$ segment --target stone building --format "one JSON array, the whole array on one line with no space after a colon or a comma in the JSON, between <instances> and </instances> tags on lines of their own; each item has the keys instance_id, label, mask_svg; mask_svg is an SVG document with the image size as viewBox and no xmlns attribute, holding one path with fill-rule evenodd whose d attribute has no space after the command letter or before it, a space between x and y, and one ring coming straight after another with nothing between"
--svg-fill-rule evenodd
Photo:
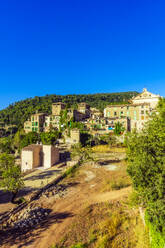
<instances>
[{"instance_id":1,"label":"stone building","mask_svg":"<svg viewBox=\"0 0 165 248\"><path fill-rule=\"evenodd\" d=\"M39 167L43 167L45 169L52 167L54 165L59 162L59 149L53 146L49 145L38 145L32 144L22 149L21 156L21 169L24 173L26 171L35 169Z\"/></svg>"},{"instance_id":2,"label":"stone building","mask_svg":"<svg viewBox=\"0 0 165 248\"><path fill-rule=\"evenodd\" d=\"M32 131L32 124L31 120L27 120L29 121L25 121L24 124L24 129L25 133L33 132Z\"/></svg>"},{"instance_id":3,"label":"stone building","mask_svg":"<svg viewBox=\"0 0 165 248\"><path fill-rule=\"evenodd\" d=\"M75 128L76 129L72 129L70 132L70 136L72 144L73 143L79 143L80 141L80 130Z\"/></svg>"},{"instance_id":4,"label":"stone building","mask_svg":"<svg viewBox=\"0 0 165 248\"><path fill-rule=\"evenodd\" d=\"M132 129L136 128L137 130L141 130L144 126L144 124L148 121L150 116L155 109L157 105L160 98L160 96L158 95L153 94L147 91L147 89L144 89L143 92L130 100L130 104L115 105L111 105L107 106L104 110L104 117L111 119L115 118L119 121L123 118L128 118L130 121L130 129ZM128 129L129 128L125 129L128 130Z\"/></svg>"},{"instance_id":5,"label":"stone building","mask_svg":"<svg viewBox=\"0 0 165 248\"><path fill-rule=\"evenodd\" d=\"M24 127L25 133L32 132L43 132L44 130L45 117L48 116L44 113L35 113L37 114L32 114L30 120L29 120L24 123Z\"/></svg>"},{"instance_id":6,"label":"stone building","mask_svg":"<svg viewBox=\"0 0 165 248\"><path fill-rule=\"evenodd\" d=\"M56 116L60 116L62 110L65 110L66 106L66 104L61 102L56 102L58 103L53 103L52 106L52 115Z\"/></svg>"},{"instance_id":7,"label":"stone building","mask_svg":"<svg viewBox=\"0 0 165 248\"><path fill-rule=\"evenodd\" d=\"M71 145L80 143L80 130L76 128L72 129L70 130L70 134L69 138L66 133L65 137L65 141L67 144L71 144Z\"/></svg>"},{"instance_id":8,"label":"stone building","mask_svg":"<svg viewBox=\"0 0 165 248\"><path fill-rule=\"evenodd\" d=\"M117 118L119 117L116 117L112 118L108 118L106 122L107 122L106 126L106 130L111 131L111 130L113 131L115 127L116 124L118 123L122 124L122 127L123 125L125 131L131 131L131 122L129 118L127 117Z\"/></svg>"},{"instance_id":9,"label":"stone building","mask_svg":"<svg viewBox=\"0 0 165 248\"><path fill-rule=\"evenodd\" d=\"M50 115L48 115L44 113L38 113L31 115L30 119L24 123L24 129L25 133L34 132L49 132L51 128L55 128L59 129L61 111L65 109L66 105L63 103L59 102L57 103L53 103L52 106L52 114Z\"/></svg>"},{"instance_id":10,"label":"stone building","mask_svg":"<svg viewBox=\"0 0 165 248\"><path fill-rule=\"evenodd\" d=\"M157 95L150 92L148 92L146 88L144 88L142 93L138 95L137 96L132 98L131 101L132 104L142 104L147 103L151 105L149 106L153 109L155 109L157 105L159 100L162 97L159 95Z\"/></svg>"},{"instance_id":11,"label":"stone building","mask_svg":"<svg viewBox=\"0 0 165 248\"><path fill-rule=\"evenodd\" d=\"M60 116L50 115L48 116L46 116L44 126L44 130L45 132L49 132L51 129L52 128L59 129L60 121Z\"/></svg>"},{"instance_id":12,"label":"stone building","mask_svg":"<svg viewBox=\"0 0 165 248\"><path fill-rule=\"evenodd\" d=\"M21 169L23 172L25 171L34 169L38 167L42 166L42 146L40 145L34 145L34 144L23 148L21 154Z\"/></svg>"},{"instance_id":13,"label":"stone building","mask_svg":"<svg viewBox=\"0 0 165 248\"><path fill-rule=\"evenodd\" d=\"M66 104L59 102L52 104L52 114L50 115L48 115L44 113L38 113L31 115L30 119L24 123L24 129L25 133L34 132L48 132L53 128L59 129L60 127L60 125L61 111L66 110ZM71 108L67 109L67 117L68 121L72 120L78 122L83 121L90 117L90 107L88 104L84 103L80 103L78 106L78 110L76 109Z\"/></svg>"},{"instance_id":14,"label":"stone building","mask_svg":"<svg viewBox=\"0 0 165 248\"><path fill-rule=\"evenodd\" d=\"M101 119L103 117L103 113L99 110L95 108L90 108L90 118L93 119Z\"/></svg>"},{"instance_id":15,"label":"stone building","mask_svg":"<svg viewBox=\"0 0 165 248\"><path fill-rule=\"evenodd\" d=\"M42 162L45 169L52 167L54 165L59 162L59 149L54 146L48 145L43 145L42 150Z\"/></svg>"},{"instance_id":16,"label":"stone building","mask_svg":"<svg viewBox=\"0 0 165 248\"><path fill-rule=\"evenodd\" d=\"M79 103L78 106L78 112L79 112L85 115L85 118L89 118L90 116L90 107L87 103L83 102L81 103Z\"/></svg>"}]
</instances>

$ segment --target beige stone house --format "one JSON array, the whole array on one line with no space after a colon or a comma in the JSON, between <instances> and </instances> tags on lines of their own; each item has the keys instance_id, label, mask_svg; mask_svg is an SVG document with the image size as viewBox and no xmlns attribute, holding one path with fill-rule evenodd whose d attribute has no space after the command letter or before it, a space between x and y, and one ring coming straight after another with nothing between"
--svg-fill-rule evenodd
<instances>
[{"instance_id":1,"label":"beige stone house","mask_svg":"<svg viewBox=\"0 0 165 248\"><path fill-rule=\"evenodd\" d=\"M79 112L85 115L85 118L89 118L90 116L90 107L87 103L83 102L81 103L79 103L78 106L78 112Z\"/></svg>"},{"instance_id":2,"label":"beige stone house","mask_svg":"<svg viewBox=\"0 0 165 248\"><path fill-rule=\"evenodd\" d=\"M46 132L48 132L52 129L50 128L54 128L59 129L60 121L60 116L52 115L48 115L50 116L46 116L44 126L44 131Z\"/></svg>"},{"instance_id":3,"label":"beige stone house","mask_svg":"<svg viewBox=\"0 0 165 248\"><path fill-rule=\"evenodd\" d=\"M66 133L65 137L65 141L67 144L71 144L72 145L80 143L80 130L76 128L75 129L71 129L70 132L70 136L68 137Z\"/></svg>"},{"instance_id":4,"label":"beige stone house","mask_svg":"<svg viewBox=\"0 0 165 248\"><path fill-rule=\"evenodd\" d=\"M66 104L61 102L56 102L58 103L53 103L52 106L52 115L56 116L60 116L62 110L65 110L66 106Z\"/></svg>"},{"instance_id":5,"label":"beige stone house","mask_svg":"<svg viewBox=\"0 0 165 248\"><path fill-rule=\"evenodd\" d=\"M26 171L35 169L39 167L43 167L45 169L49 168L59 162L59 149L53 146L49 145L40 145L32 144L22 149L21 156L21 169L24 173Z\"/></svg>"},{"instance_id":6,"label":"beige stone house","mask_svg":"<svg viewBox=\"0 0 165 248\"><path fill-rule=\"evenodd\" d=\"M90 108L90 118L93 119L101 119L103 117L103 113L99 110L95 108Z\"/></svg>"},{"instance_id":7,"label":"beige stone house","mask_svg":"<svg viewBox=\"0 0 165 248\"><path fill-rule=\"evenodd\" d=\"M44 127L45 119L47 115L48 114L42 113L35 113L37 114L32 114L30 120L26 121L24 124L24 129L26 133L31 132L42 132L44 131Z\"/></svg>"}]
</instances>

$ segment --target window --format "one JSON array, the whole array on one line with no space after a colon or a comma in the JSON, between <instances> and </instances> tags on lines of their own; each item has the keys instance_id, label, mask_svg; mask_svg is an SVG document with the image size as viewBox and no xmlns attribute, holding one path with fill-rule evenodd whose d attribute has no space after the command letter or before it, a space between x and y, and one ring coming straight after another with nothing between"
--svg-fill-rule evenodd
<instances>
[{"instance_id":1,"label":"window","mask_svg":"<svg viewBox=\"0 0 165 248\"><path fill-rule=\"evenodd\" d=\"M129 110L129 106L127 106L127 110Z\"/></svg>"},{"instance_id":2,"label":"window","mask_svg":"<svg viewBox=\"0 0 165 248\"><path fill-rule=\"evenodd\" d=\"M136 116L134 116L134 120L136 120Z\"/></svg>"},{"instance_id":3,"label":"window","mask_svg":"<svg viewBox=\"0 0 165 248\"><path fill-rule=\"evenodd\" d=\"M34 121L34 117L32 117L32 121Z\"/></svg>"},{"instance_id":4,"label":"window","mask_svg":"<svg viewBox=\"0 0 165 248\"><path fill-rule=\"evenodd\" d=\"M38 126L38 122L36 122L36 126Z\"/></svg>"},{"instance_id":5,"label":"window","mask_svg":"<svg viewBox=\"0 0 165 248\"><path fill-rule=\"evenodd\" d=\"M114 112L114 116L118 115L117 114L117 112Z\"/></svg>"},{"instance_id":6,"label":"window","mask_svg":"<svg viewBox=\"0 0 165 248\"><path fill-rule=\"evenodd\" d=\"M127 111L127 116L129 116L129 111Z\"/></svg>"},{"instance_id":7,"label":"window","mask_svg":"<svg viewBox=\"0 0 165 248\"><path fill-rule=\"evenodd\" d=\"M123 111L121 111L120 114L123 115Z\"/></svg>"},{"instance_id":8,"label":"window","mask_svg":"<svg viewBox=\"0 0 165 248\"><path fill-rule=\"evenodd\" d=\"M141 107L142 108L144 108L143 104Z\"/></svg>"},{"instance_id":9,"label":"window","mask_svg":"<svg viewBox=\"0 0 165 248\"><path fill-rule=\"evenodd\" d=\"M142 109L141 114L144 114L144 111Z\"/></svg>"},{"instance_id":10,"label":"window","mask_svg":"<svg viewBox=\"0 0 165 248\"><path fill-rule=\"evenodd\" d=\"M110 112L108 112L108 118L110 116Z\"/></svg>"},{"instance_id":11,"label":"window","mask_svg":"<svg viewBox=\"0 0 165 248\"><path fill-rule=\"evenodd\" d=\"M134 111L134 115L136 115L136 111Z\"/></svg>"},{"instance_id":12,"label":"window","mask_svg":"<svg viewBox=\"0 0 165 248\"><path fill-rule=\"evenodd\" d=\"M144 120L144 116L143 117L142 115L141 120Z\"/></svg>"}]
</instances>

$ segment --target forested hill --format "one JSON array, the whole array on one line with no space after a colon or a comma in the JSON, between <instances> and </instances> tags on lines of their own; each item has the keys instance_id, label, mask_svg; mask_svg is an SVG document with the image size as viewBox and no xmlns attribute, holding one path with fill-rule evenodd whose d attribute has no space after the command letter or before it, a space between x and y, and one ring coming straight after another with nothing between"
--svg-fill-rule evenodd
<instances>
[{"instance_id":1,"label":"forested hill","mask_svg":"<svg viewBox=\"0 0 165 248\"><path fill-rule=\"evenodd\" d=\"M39 112L44 112L50 114L51 112L51 104L54 102L60 102L58 101L64 102L68 104L68 107L75 106L76 106L77 103L84 102L88 103L91 107L95 107L101 110L103 110L106 105L110 104L123 103L127 103L129 99L138 94L138 92L123 92L119 93L102 93L94 94L72 95L48 95L41 97L35 96L37 97L27 99L22 101L20 101L8 106L6 109L0 111L0 122L4 122L6 124L14 124L18 126L19 127L23 126L24 121L28 119L29 116L37 110Z\"/></svg>"}]
</instances>

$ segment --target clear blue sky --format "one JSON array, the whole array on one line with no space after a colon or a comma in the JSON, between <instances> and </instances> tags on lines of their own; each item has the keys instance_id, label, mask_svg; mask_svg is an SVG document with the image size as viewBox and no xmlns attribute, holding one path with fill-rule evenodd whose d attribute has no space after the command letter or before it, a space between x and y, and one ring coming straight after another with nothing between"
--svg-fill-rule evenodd
<instances>
[{"instance_id":1,"label":"clear blue sky","mask_svg":"<svg viewBox=\"0 0 165 248\"><path fill-rule=\"evenodd\" d=\"M136 90L141 91L143 87L147 87L151 91L165 96L165 1L155 0L45 0L3 0L0 5L0 109L6 106L10 103L29 97L40 96L47 94L72 94L106 92L115 92Z\"/></svg>"}]
</instances>

